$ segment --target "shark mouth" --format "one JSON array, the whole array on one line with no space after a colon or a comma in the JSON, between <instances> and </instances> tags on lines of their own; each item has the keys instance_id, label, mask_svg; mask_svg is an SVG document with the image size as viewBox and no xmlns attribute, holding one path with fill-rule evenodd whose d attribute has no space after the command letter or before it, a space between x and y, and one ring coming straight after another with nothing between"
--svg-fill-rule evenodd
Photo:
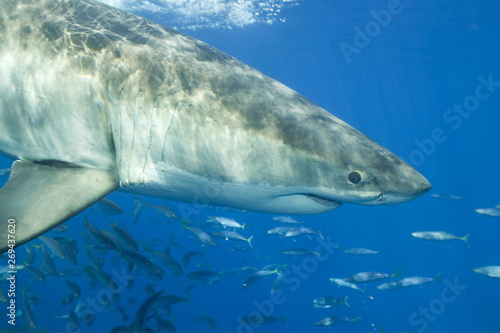
<instances>
[{"instance_id":1,"label":"shark mouth","mask_svg":"<svg viewBox=\"0 0 500 333\"><path fill-rule=\"evenodd\" d=\"M332 200L324 198L309 194L305 194L306 197L312 200L321 205L329 207L339 207L342 203Z\"/></svg>"}]
</instances>

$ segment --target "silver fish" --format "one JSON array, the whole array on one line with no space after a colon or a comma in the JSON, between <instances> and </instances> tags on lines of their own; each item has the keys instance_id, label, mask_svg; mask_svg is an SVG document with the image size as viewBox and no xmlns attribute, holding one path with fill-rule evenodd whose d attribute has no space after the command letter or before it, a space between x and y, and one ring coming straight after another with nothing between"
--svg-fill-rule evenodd
<instances>
[{"instance_id":1,"label":"silver fish","mask_svg":"<svg viewBox=\"0 0 500 333\"><path fill-rule=\"evenodd\" d=\"M289 216L276 216L278 217L273 217L273 220L283 223L302 223L304 222L300 222L294 219Z\"/></svg>"},{"instance_id":2,"label":"silver fish","mask_svg":"<svg viewBox=\"0 0 500 333\"><path fill-rule=\"evenodd\" d=\"M496 208L479 208L474 210L479 214L492 217L500 217L500 207L498 206L494 207Z\"/></svg>"},{"instance_id":3,"label":"silver fish","mask_svg":"<svg viewBox=\"0 0 500 333\"><path fill-rule=\"evenodd\" d=\"M484 275L489 277L494 278L500 279L500 266L484 266L482 267L481 267L473 269L476 273Z\"/></svg>"},{"instance_id":4,"label":"silver fish","mask_svg":"<svg viewBox=\"0 0 500 333\"><path fill-rule=\"evenodd\" d=\"M431 194L431 196L438 199L447 200L459 200L464 199L462 198L464 197L451 194L446 194L440 193L442 194L437 193L439 194Z\"/></svg>"},{"instance_id":5,"label":"silver fish","mask_svg":"<svg viewBox=\"0 0 500 333\"><path fill-rule=\"evenodd\" d=\"M365 289L361 289L360 287L353 283L345 281L344 279L336 278L329 278L330 281L342 287L344 287L356 290L363 292L365 291Z\"/></svg>"},{"instance_id":6,"label":"silver fish","mask_svg":"<svg viewBox=\"0 0 500 333\"><path fill-rule=\"evenodd\" d=\"M315 326L328 326L335 325L347 322L355 322L360 321L361 317L352 318L340 316L331 316L322 319L314 323Z\"/></svg>"},{"instance_id":7,"label":"silver fish","mask_svg":"<svg viewBox=\"0 0 500 333\"><path fill-rule=\"evenodd\" d=\"M468 245L467 241L470 234L466 234L465 236L461 237L456 236L443 231L422 231L418 232L413 232L412 235L414 237L426 240L437 241L461 240L462 240Z\"/></svg>"},{"instance_id":8,"label":"silver fish","mask_svg":"<svg viewBox=\"0 0 500 333\"><path fill-rule=\"evenodd\" d=\"M400 279L400 280L384 283L378 286L377 285L377 289L384 290L391 290L404 288L418 286L434 281L438 280L438 277L433 278L427 277L422 277L417 276L413 277L409 277Z\"/></svg>"},{"instance_id":9,"label":"silver fish","mask_svg":"<svg viewBox=\"0 0 500 333\"><path fill-rule=\"evenodd\" d=\"M351 248L349 249L344 250L344 253L354 255L360 255L358 256L364 255L368 255L377 254L380 252L364 248Z\"/></svg>"}]
</instances>

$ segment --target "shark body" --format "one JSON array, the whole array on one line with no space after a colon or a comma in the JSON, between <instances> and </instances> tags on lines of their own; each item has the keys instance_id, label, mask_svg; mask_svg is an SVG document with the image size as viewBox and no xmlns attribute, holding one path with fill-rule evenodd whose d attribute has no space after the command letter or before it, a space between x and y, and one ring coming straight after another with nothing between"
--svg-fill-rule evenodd
<instances>
[{"instance_id":1,"label":"shark body","mask_svg":"<svg viewBox=\"0 0 500 333\"><path fill-rule=\"evenodd\" d=\"M70 218L114 190L202 204L226 206L263 212L285 214L312 214L330 211L345 203L373 205L402 203L418 197L430 188L429 182L405 162L352 127L289 88L230 56L200 41L137 16L92 0L31 0L19 1L0 0L0 153L15 159L9 181L0 191L0 227L7 227L7 221L16 221L18 246ZM3 238L0 242L0 251L5 251L8 245Z\"/></svg>"}]
</instances>

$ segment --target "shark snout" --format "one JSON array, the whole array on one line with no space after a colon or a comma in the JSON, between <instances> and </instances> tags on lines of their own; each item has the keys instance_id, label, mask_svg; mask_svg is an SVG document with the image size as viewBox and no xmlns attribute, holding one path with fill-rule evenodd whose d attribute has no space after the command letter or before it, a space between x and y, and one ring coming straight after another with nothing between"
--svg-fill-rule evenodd
<instances>
[{"instance_id":1,"label":"shark snout","mask_svg":"<svg viewBox=\"0 0 500 333\"><path fill-rule=\"evenodd\" d=\"M430 190L432 186L430 182L423 176L415 170L412 170L413 172L400 176L398 180L390 185L387 189L383 189L382 193L376 201L379 204L383 205L398 204L413 200L421 196Z\"/></svg>"}]
</instances>

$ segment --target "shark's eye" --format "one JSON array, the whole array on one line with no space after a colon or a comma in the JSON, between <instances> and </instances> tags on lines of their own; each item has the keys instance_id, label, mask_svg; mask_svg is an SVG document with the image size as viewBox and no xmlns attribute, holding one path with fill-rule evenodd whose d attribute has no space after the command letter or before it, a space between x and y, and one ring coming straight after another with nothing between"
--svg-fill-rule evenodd
<instances>
[{"instance_id":1,"label":"shark's eye","mask_svg":"<svg viewBox=\"0 0 500 333\"><path fill-rule=\"evenodd\" d=\"M351 172L348 177L348 179L351 183L356 184L360 182L361 180L361 175L357 172Z\"/></svg>"}]
</instances>

